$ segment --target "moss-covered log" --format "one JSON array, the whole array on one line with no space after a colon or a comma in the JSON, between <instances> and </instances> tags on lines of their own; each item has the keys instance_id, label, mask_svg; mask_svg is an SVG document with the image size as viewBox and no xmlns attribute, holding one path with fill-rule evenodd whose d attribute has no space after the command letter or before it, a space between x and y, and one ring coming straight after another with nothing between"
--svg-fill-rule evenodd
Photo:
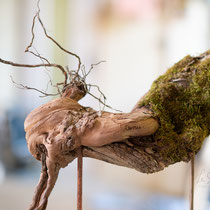
<instances>
[{"instance_id":1,"label":"moss-covered log","mask_svg":"<svg viewBox=\"0 0 210 210\"><path fill-rule=\"evenodd\" d=\"M210 133L210 55L210 51L207 52L196 57L187 56L173 66L163 75L158 78L153 84L150 90L144 98L139 104L139 107L145 106L150 108L154 113L154 117L158 118L160 125L159 130L153 135L153 140L157 146L161 148L161 152L158 153L158 156L172 163L189 160L192 154L197 153L201 147L204 140Z\"/></svg>"}]
</instances>

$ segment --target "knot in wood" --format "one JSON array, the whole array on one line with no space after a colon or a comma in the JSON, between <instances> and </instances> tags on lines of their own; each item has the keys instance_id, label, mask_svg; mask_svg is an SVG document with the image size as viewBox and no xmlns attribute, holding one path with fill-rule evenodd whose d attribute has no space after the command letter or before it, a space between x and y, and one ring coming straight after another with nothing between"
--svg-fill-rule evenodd
<instances>
[{"instance_id":1,"label":"knot in wood","mask_svg":"<svg viewBox=\"0 0 210 210\"><path fill-rule=\"evenodd\" d=\"M62 93L62 97L68 97L76 101L78 101L85 96L87 92L87 88L85 83L81 81L75 81L65 86L64 87Z\"/></svg>"}]
</instances>

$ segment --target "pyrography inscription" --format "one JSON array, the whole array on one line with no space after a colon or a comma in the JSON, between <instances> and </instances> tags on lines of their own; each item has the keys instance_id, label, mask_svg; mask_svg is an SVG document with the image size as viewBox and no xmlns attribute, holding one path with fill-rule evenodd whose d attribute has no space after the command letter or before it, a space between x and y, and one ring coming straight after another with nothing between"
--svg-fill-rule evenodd
<instances>
[{"instance_id":1,"label":"pyrography inscription","mask_svg":"<svg viewBox=\"0 0 210 210\"><path fill-rule=\"evenodd\" d=\"M130 131L133 130L138 130L142 128L139 126L132 126L126 125L125 131L126 130Z\"/></svg>"}]
</instances>

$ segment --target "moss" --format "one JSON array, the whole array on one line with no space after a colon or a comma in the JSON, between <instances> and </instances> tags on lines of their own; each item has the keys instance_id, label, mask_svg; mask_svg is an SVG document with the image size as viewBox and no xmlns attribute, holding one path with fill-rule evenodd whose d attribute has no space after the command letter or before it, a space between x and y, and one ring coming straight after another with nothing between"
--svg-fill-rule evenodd
<instances>
[{"instance_id":1,"label":"moss","mask_svg":"<svg viewBox=\"0 0 210 210\"><path fill-rule=\"evenodd\" d=\"M193 153L197 153L201 147L204 140L210 133L210 116L209 112L210 108L210 51L208 51L198 57L187 56L173 66L163 75L158 78L152 85L150 90L144 99L139 105L142 106L149 106L154 112L155 117L159 118L160 127L154 135L154 140L157 146L158 146L162 149L159 155L173 163L184 160L188 161Z\"/></svg>"}]
</instances>

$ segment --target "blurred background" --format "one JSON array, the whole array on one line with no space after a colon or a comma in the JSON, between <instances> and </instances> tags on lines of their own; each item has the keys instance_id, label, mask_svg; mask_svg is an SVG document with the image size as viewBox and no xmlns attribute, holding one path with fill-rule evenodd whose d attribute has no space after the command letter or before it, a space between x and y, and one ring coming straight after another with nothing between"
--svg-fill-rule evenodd
<instances>
[{"instance_id":1,"label":"blurred background","mask_svg":"<svg viewBox=\"0 0 210 210\"><path fill-rule=\"evenodd\" d=\"M101 89L107 98L107 104L124 112L129 112L142 95L148 91L153 80L165 72L168 68L187 54L196 55L210 48L210 0L66 0L41 0L40 4L41 12L41 17L49 34L55 38L61 45L80 56L87 70L93 64L103 60L107 61L95 67L89 76L87 83L99 85ZM0 63L1 72L0 77L0 210L27 209L31 201L35 187L38 182L40 173L40 163L32 158L27 149L23 125L25 117L34 108L52 99L48 97L42 98L38 92L30 90L20 90L12 82L10 76L18 83L45 90L50 79L55 83L63 80L63 75L57 70L40 68L36 69L18 68L5 65ZM133 170L90 159L84 159L84 191L83 195L84 210L189 210L189 201L190 165L185 163L177 163L158 173L149 175L140 173ZM23 52L31 40L31 30L32 20L37 10L36 1L20 0L0 0L0 58L20 63L36 64L40 62L38 58ZM76 209L76 160L66 168L61 170L59 177L53 192L49 198L48 210L67 209ZM210 142L207 138L202 149L196 157L195 192L195 210L210 210ZM61 51L46 38L40 26L35 24L35 34L34 49L52 62L67 66L71 69L75 69L77 65L77 60ZM97 101L87 95L80 103L85 106L90 106L97 110L101 109ZM96 90L92 89L93 94L98 95ZM50 86L47 91L54 91Z\"/></svg>"}]
</instances>

